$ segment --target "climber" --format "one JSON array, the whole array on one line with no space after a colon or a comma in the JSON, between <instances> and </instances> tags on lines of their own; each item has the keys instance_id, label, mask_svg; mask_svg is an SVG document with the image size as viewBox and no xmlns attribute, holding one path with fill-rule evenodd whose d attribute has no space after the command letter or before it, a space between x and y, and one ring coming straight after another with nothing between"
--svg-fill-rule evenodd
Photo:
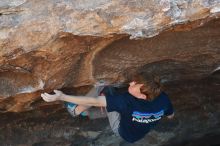
<instances>
[{"instance_id":1,"label":"climber","mask_svg":"<svg viewBox=\"0 0 220 146\"><path fill-rule=\"evenodd\" d=\"M124 93L120 93L116 92L115 88L110 86L105 86L103 90L103 84L97 85L85 96L81 96L65 95L62 91L54 90L55 94L42 93L41 96L46 102L51 102L59 100L68 103L73 103L74 106L67 107L72 116L76 116L81 114L86 111L92 106L99 107L106 107L108 119L109 119L110 125L115 135L122 137L126 141L132 143L144 137L151 129L155 127L162 117L165 116L170 119L174 117L173 107L166 93L162 92L160 83L158 79L152 78L148 78L141 74L139 74L134 76L132 80L129 84L128 90ZM102 94L99 94L101 90Z\"/></svg>"}]
</instances>

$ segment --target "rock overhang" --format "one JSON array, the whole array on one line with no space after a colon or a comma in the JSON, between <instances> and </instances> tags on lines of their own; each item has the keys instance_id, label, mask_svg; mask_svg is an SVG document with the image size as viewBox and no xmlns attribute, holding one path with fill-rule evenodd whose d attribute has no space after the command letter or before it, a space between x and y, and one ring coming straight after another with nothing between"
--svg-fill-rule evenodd
<instances>
[{"instance_id":1,"label":"rock overhang","mask_svg":"<svg viewBox=\"0 0 220 146\"><path fill-rule=\"evenodd\" d=\"M16 98L16 95L20 93L38 92L42 90L50 91L55 88L76 87L91 85L101 78L113 82L123 82L126 80L125 75L130 70L136 70L141 69L149 74L157 74L162 77L164 83L171 81L195 78L196 77L201 78L210 74L210 72L219 66L219 18L220 0L208 1L191 1L187 0L181 1L172 0L150 1L111 1L107 0L95 1L85 1L82 4L80 0L73 1L69 0L65 1L60 0L54 1L50 0L40 1L13 0L9 1L0 2L0 45L1 49L0 54L0 65L2 87L6 87L10 83L16 82L11 86L7 87L8 90L1 91L2 102L7 97ZM29 90L22 90L15 84L19 84L25 81L23 89ZM13 78L17 76L22 76L19 81ZM27 75L27 82L23 76L23 75ZM31 76L32 83L28 80Z\"/></svg>"}]
</instances>

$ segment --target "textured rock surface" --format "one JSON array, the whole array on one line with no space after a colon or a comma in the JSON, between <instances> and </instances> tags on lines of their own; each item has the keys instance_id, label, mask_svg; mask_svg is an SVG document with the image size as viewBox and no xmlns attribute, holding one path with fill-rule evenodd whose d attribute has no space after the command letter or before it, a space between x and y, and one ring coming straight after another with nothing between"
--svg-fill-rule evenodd
<instances>
[{"instance_id":1,"label":"textured rock surface","mask_svg":"<svg viewBox=\"0 0 220 146\"><path fill-rule=\"evenodd\" d=\"M102 119L89 121L85 119L71 119L63 109L62 105L58 102L54 103L44 103L39 96L41 92L50 92L54 89L62 89L67 93L72 89L70 94L83 94L98 80L103 79L112 82L125 82L129 71L140 70L148 74L156 74L160 76L167 92L169 93L176 109L176 119L172 122L163 121L159 127L135 145L170 146L190 146L197 145L212 146L219 145L219 134L220 104L219 97L220 43L220 0L200 0L196 1L186 0L152 0L148 1L140 0L130 1L118 0L17 0L1 0L0 5L0 116L0 145L6 146L11 145L56 146L65 145L128 145L113 136L108 126L107 119ZM129 39L134 38L138 40Z\"/></svg>"},{"instance_id":2,"label":"textured rock surface","mask_svg":"<svg viewBox=\"0 0 220 146\"><path fill-rule=\"evenodd\" d=\"M1 32L1 39L6 40L10 38L11 47L16 46L20 46L26 51L29 49L33 49L37 47L41 44L45 44L51 37L59 32L69 32L75 35L88 35L103 36L116 33L119 34L130 34L134 37L146 37L153 36L166 29L176 24L180 24L208 17L217 17L220 10L220 0L200 0L196 1L186 0L151 0L147 1L139 0L134 1L116 0L96 0L92 1L86 0L77 0L73 1L69 0L37 0L39 1L31 0L9 0L0 2L1 24L2 31ZM20 37L24 38L21 41Z\"/></svg>"},{"instance_id":3,"label":"textured rock surface","mask_svg":"<svg viewBox=\"0 0 220 146\"><path fill-rule=\"evenodd\" d=\"M20 111L32 109L31 103L39 99L39 95L42 90L50 91L55 88L58 89L68 87L73 87L89 85L93 84L96 80L103 79L113 82L124 82L129 71L140 69L151 74L156 74L160 76L163 82L196 78L198 79L208 75L219 66L220 58L220 20L213 20L203 26L189 31L181 31L175 32L169 31L162 33L158 36L141 40L130 40L128 36L114 36L106 38L85 36L81 37L66 33L61 33L46 44L34 51L23 53L14 58L12 54L8 56L10 59L1 64L0 68L1 72L0 77L0 98L1 96L0 108L2 112L9 111Z\"/></svg>"}]
</instances>

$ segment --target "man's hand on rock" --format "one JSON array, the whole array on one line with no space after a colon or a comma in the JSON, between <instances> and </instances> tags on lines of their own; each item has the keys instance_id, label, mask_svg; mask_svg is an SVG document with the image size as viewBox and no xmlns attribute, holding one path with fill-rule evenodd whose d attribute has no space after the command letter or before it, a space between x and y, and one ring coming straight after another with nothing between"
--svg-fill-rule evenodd
<instances>
[{"instance_id":1,"label":"man's hand on rock","mask_svg":"<svg viewBox=\"0 0 220 146\"><path fill-rule=\"evenodd\" d=\"M41 96L42 97L44 101L49 102L58 101L56 100L61 100L62 96L64 95L62 91L56 90L54 90L54 92L55 94L42 93Z\"/></svg>"}]
</instances>

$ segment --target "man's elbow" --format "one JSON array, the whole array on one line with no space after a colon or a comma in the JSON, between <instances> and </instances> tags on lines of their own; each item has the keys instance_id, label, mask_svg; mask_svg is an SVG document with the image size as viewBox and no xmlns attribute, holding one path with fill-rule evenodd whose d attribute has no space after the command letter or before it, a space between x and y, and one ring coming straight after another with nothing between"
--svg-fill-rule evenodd
<instances>
[{"instance_id":1,"label":"man's elbow","mask_svg":"<svg viewBox=\"0 0 220 146\"><path fill-rule=\"evenodd\" d=\"M174 113L172 114L167 116L168 119L173 119L174 115Z\"/></svg>"}]
</instances>

